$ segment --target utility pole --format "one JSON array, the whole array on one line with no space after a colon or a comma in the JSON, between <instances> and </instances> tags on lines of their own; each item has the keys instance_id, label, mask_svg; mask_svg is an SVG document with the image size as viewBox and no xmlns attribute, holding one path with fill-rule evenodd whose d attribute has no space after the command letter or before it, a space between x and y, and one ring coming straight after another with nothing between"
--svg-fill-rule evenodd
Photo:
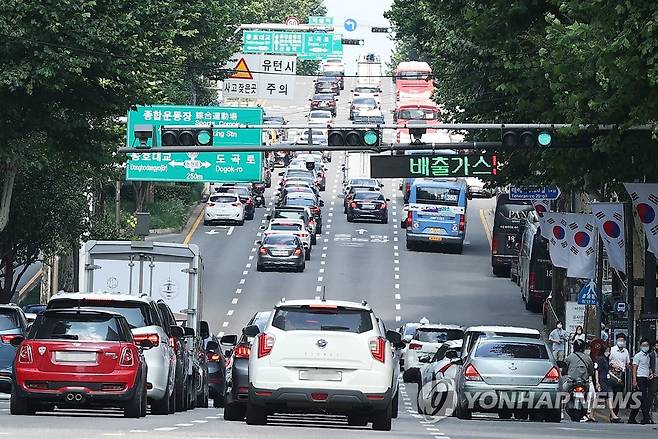
<instances>
[{"instance_id":1,"label":"utility pole","mask_svg":"<svg viewBox=\"0 0 658 439\"><path fill-rule=\"evenodd\" d=\"M120 218L121 212L121 207L120 203L121 199L121 181L117 180L115 183L115 226L118 231L121 224Z\"/></svg>"},{"instance_id":2,"label":"utility pole","mask_svg":"<svg viewBox=\"0 0 658 439\"><path fill-rule=\"evenodd\" d=\"M634 266L633 262L634 254L633 243L634 227L634 218L633 214L632 203L624 203L625 217L625 249L626 271L626 290L627 312L628 324L627 343L629 350L633 350L634 318L635 311L634 296Z\"/></svg>"}]
</instances>

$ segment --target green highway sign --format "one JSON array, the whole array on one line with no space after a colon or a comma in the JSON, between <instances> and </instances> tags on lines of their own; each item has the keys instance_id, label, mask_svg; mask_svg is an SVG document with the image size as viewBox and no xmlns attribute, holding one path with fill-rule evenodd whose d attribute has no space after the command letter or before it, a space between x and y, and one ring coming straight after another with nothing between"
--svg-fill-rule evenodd
<instances>
[{"instance_id":1,"label":"green highway sign","mask_svg":"<svg viewBox=\"0 0 658 439\"><path fill-rule=\"evenodd\" d=\"M277 31L259 31L245 30L243 33L243 53L263 53L293 55L297 55L301 57L319 57L319 59L325 58L333 55L334 41L334 35L330 33L320 32L299 32Z\"/></svg>"},{"instance_id":2,"label":"green highway sign","mask_svg":"<svg viewBox=\"0 0 658 439\"><path fill-rule=\"evenodd\" d=\"M263 112L261 108L220 107L157 105L155 106L139 106L134 110L128 112L127 147L143 147L145 152L130 154L126 166L126 179L136 181L199 182L253 182L261 180L263 164L261 152L243 152L239 153L221 152L222 146L241 145L261 146L261 129L232 129L230 125L245 124L262 124ZM199 134L196 143L210 143L217 148L218 152L186 153L167 152L168 139L183 132L186 127L190 127L190 132ZM138 132L142 131L149 126L153 132L142 146L136 136L136 127ZM207 131L202 127L212 127L212 135ZM163 142L163 132L166 137ZM182 133L178 138L184 138Z\"/></svg>"},{"instance_id":3,"label":"green highway sign","mask_svg":"<svg viewBox=\"0 0 658 439\"><path fill-rule=\"evenodd\" d=\"M332 52L330 56L324 55L305 55L299 56L299 59L304 60L320 60L328 58L341 58L343 55L343 51L342 34L333 34L333 45Z\"/></svg>"},{"instance_id":4,"label":"green highway sign","mask_svg":"<svg viewBox=\"0 0 658 439\"><path fill-rule=\"evenodd\" d=\"M309 16L308 23L310 25L314 25L333 26L334 22L334 21L333 17L323 16Z\"/></svg>"}]
</instances>

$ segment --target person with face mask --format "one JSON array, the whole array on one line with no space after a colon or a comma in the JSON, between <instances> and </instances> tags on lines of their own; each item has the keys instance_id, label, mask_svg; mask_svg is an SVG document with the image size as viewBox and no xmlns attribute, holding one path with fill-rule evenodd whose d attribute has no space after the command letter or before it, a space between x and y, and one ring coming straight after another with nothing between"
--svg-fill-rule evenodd
<instances>
[{"instance_id":1,"label":"person with face mask","mask_svg":"<svg viewBox=\"0 0 658 439\"><path fill-rule=\"evenodd\" d=\"M563 329L562 324L558 322L556 327L549 335L549 340L552 344L552 349L554 357L556 361L560 361L564 360L565 356L565 342L567 338L567 332Z\"/></svg>"},{"instance_id":2,"label":"person with face mask","mask_svg":"<svg viewBox=\"0 0 658 439\"><path fill-rule=\"evenodd\" d=\"M642 338L640 341L640 351L636 353L633 358L632 375L632 389L641 392L641 409L643 417L641 424L652 424L654 423L650 416L649 409L650 402L649 397L650 361L650 356L649 352L650 348L648 339ZM636 417L640 410L636 407L630 411L628 422L630 424L637 424Z\"/></svg>"},{"instance_id":3,"label":"person with face mask","mask_svg":"<svg viewBox=\"0 0 658 439\"><path fill-rule=\"evenodd\" d=\"M610 391L610 381L609 366L610 348L606 347L604 350L600 351L595 364L595 385L597 393L602 396L605 396L607 408L609 412L608 416L611 423L619 423L623 420L615 414L613 407L612 393ZM595 418L594 410L592 410L591 418Z\"/></svg>"},{"instance_id":4,"label":"person with face mask","mask_svg":"<svg viewBox=\"0 0 658 439\"><path fill-rule=\"evenodd\" d=\"M621 402L621 395L624 391L625 383L625 375L626 371L630 366L630 356L628 350L625 348L626 344L626 335L620 332L615 338L615 345L610 350L609 364L610 388L613 394L614 401ZM614 407L614 412L617 417L619 413L619 407L616 403Z\"/></svg>"},{"instance_id":5,"label":"person with face mask","mask_svg":"<svg viewBox=\"0 0 658 439\"><path fill-rule=\"evenodd\" d=\"M571 341L572 345L576 340L580 340L584 342L586 342L586 336L583 330L583 326L578 325L575 332L572 336Z\"/></svg>"}]
</instances>

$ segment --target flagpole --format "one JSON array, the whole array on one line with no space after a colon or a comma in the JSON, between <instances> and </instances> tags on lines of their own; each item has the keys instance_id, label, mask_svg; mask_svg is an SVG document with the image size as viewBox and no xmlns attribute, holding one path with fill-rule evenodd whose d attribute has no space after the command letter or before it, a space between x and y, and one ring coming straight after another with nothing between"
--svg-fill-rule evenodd
<instances>
[{"instance_id":1,"label":"flagpole","mask_svg":"<svg viewBox=\"0 0 658 439\"><path fill-rule=\"evenodd\" d=\"M632 203L624 203L625 221L625 241L626 283L626 294L628 318L627 344L629 351L633 350L634 330L634 314L635 310L634 301L634 268L633 259L634 255L633 248L633 243L634 221Z\"/></svg>"}]
</instances>

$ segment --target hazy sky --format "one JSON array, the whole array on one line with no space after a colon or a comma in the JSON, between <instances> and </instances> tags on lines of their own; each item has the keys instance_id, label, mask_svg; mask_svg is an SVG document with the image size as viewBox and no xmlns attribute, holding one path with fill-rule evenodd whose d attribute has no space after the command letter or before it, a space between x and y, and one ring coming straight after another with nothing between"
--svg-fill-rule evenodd
<instances>
[{"instance_id":1,"label":"hazy sky","mask_svg":"<svg viewBox=\"0 0 658 439\"><path fill-rule=\"evenodd\" d=\"M394 45L388 34L371 33L370 29L372 26L381 27L389 26L388 20L383 15L390 7L394 0L324 0L327 10L327 16L334 17L335 33L343 33L343 38L364 39L364 46L344 46L344 54L343 58L346 64L346 74L355 73L357 56L373 51L381 56L383 65L388 62ZM356 20L357 24L356 30L352 32L347 32L344 27L344 21L349 18Z\"/></svg>"}]
</instances>

